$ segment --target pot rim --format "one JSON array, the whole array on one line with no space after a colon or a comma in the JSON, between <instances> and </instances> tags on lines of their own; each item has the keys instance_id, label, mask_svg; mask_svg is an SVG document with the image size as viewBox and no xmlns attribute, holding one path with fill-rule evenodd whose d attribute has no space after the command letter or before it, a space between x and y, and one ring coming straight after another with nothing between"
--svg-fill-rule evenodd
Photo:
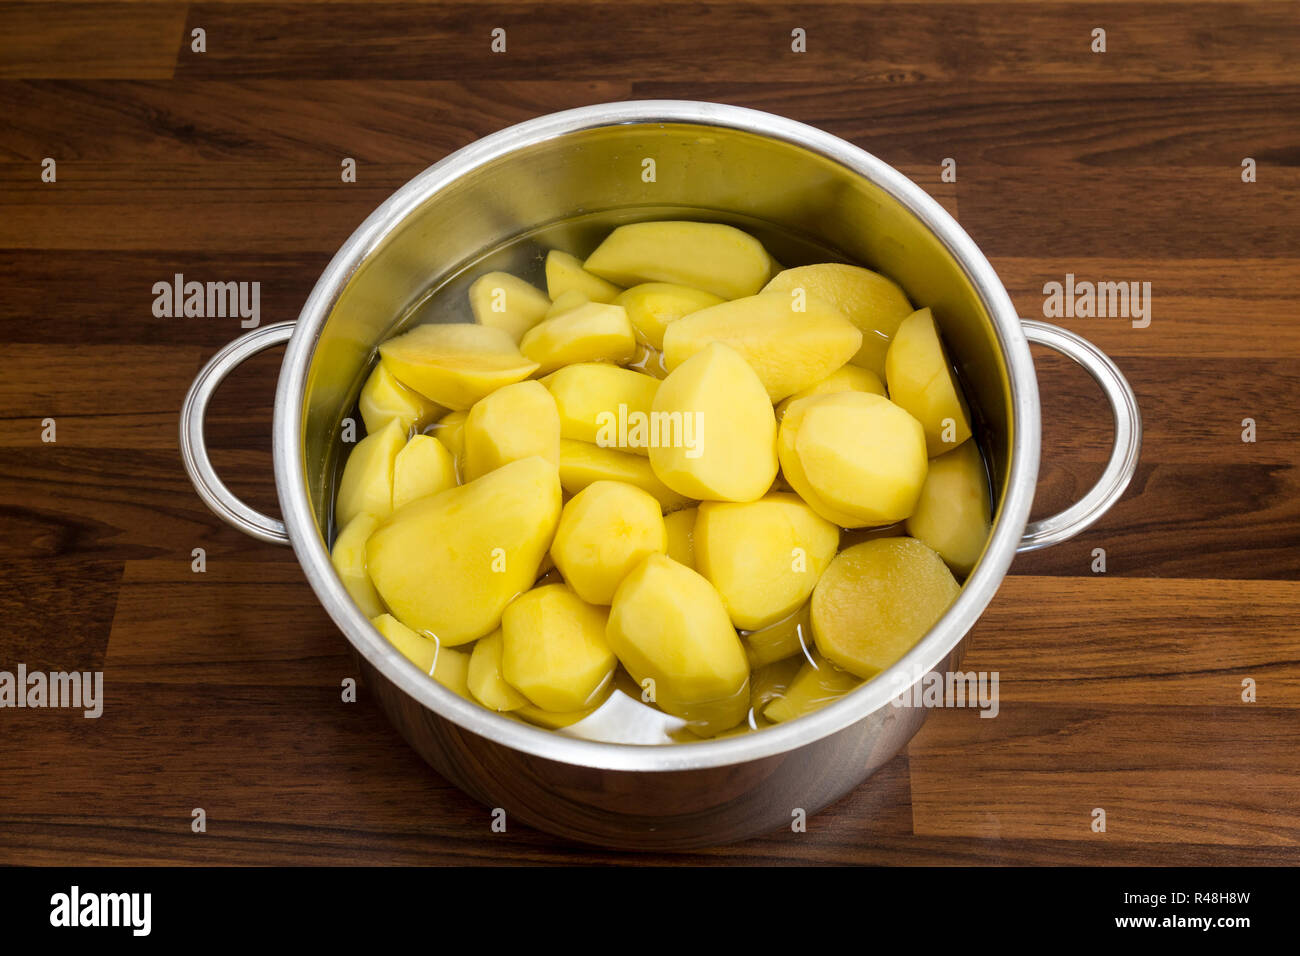
<instances>
[{"instance_id":1,"label":"pot rim","mask_svg":"<svg viewBox=\"0 0 1300 956\"><path fill-rule=\"evenodd\" d=\"M867 718L944 659L970 630L1001 585L1026 527L1036 485L1040 451L1040 406L1033 362L1017 311L990 263L959 224L920 187L879 158L827 132L775 114L718 103L678 100L646 100L598 104L541 116L507 128L465 146L421 172L381 204L344 243L319 278L302 309L284 358L275 400L273 438L275 477L283 518L296 555L311 586L329 616L368 663L418 703L464 730L535 757L597 769L658 772L685 771L738 764L795 751ZM322 330L340 294L360 265L413 210L459 177L516 150L581 130L628 124L698 125L727 128L799 146L871 181L901 203L939 239L967 277L991 319L1007 365L1010 394L1010 466L986 551L953 605L923 639L890 668L841 699L795 721L726 739L654 746L602 743L573 738L496 714L448 690L412 664L369 623L337 578L308 500L302 439L303 405L307 371Z\"/></svg>"}]
</instances>

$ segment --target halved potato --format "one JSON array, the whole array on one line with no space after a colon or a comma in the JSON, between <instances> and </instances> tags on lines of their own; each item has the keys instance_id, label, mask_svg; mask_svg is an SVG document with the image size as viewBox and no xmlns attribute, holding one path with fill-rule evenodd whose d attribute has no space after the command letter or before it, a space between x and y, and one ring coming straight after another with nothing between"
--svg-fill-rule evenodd
<instances>
[{"instance_id":1,"label":"halved potato","mask_svg":"<svg viewBox=\"0 0 1300 956\"><path fill-rule=\"evenodd\" d=\"M885 276L863 267L838 263L825 263L792 268L779 273L764 287L763 292L790 292L798 288L831 304L847 317L863 334L862 345L850 361L855 365L869 370L879 377L884 375L885 355L891 338L902 321L913 312L913 307L900 287Z\"/></svg>"},{"instance_id":2,"label":"halved potato","mask_svg":"<svg viewBox=\"0 0 1300 956\"><path fill-rule=\"evenodd\" d=\"M665 512L675 511L690 504L690 499L672 490L658 478L646 457L596 445L591 443L567 439L561 439L559 473L562 486L566 494L575 495L595 481L605 480L626 482L649 493L658 501Z\"/></svg>"},{"instance_id":3,"label":"halved potato","mask_svg":"<svg viewBox=\"0 0 1300 956\"><path fill-rule=\"evenodd\" d=\"M767 293L731 301L694 312L668 325L663 337L665 363L670 373L713 342L721 342L736 350L758 375L773 403L825 379L849 360L861 346L862 333L831 304L810 296L800 302L786 293Z\"/></svg>"},{"instance_id":4,"label":"halved potato","mask_svg":"<svg viewBox=\"0 0 1300 956\"><path fill-rule=\"evenodd\" d=\"M512 461L538 456L558 466L561 425L556 404L549 391L539 382L530 380L505 386L484 397L471 408L464 424L463 437L464 444L463 469L466 480L471 481Z\"/></svg>"},{"instance_id":5,"label":"halved potato","mask_svg":"<svg viewBox=\"0 0 1300 956\"><path fill-rule=\"evenodd\" d=\"M624 286L648 282L671 283L705 291L727 300L755 294L767 279L769 272L769 256L760 242L745 232L723 224L685 221L651 221L618 226L584 262L586 270Z\"/></svg>"},{"instance_id":6,"label":"halved potato","mask_svg":"<svg viewBox=\"0 0 1300 956\"><path fill-rule=\"evenodd\" d=\"M390 516L368 539L366 564L375 587L396 618L417 632L437 635L445 647L460 645L488 634L498 626L506 604L533 584L551 541L561 511L561 491L555 465L537 456L509 463L469 483L412 502Z\"/></svg>"},{"instance_id":7,"label":"halved potato","mask_svg":"<svg viewBox=\"0 0 1300 956\"><path fill-rule=\"evenodd\" d=\"M632 359L636 348L635 336L625 311L621 306L593 301L578 306L554 317L544 320L524 335L519 347L522 353L537 364L538 374L545 374L575 363L604 361L618 364Z\"/></svg>"},{"instance_id":8,"label":"halved potato","mask_svg":"<svg viewBox=\"0 0 1300 956\"><path fill-rule=\"evenodd\" d=\"M380 522L372 515L363 513L355 516L342 528L335 540L331 553L331 561L347 591L362 612L369 618L384 613L383 604L366 571L366 542Z\"/></svg>"},{"instance_id":9,"label":"halved potato","mask_svg":"<svg viewBox=\"0 0 1300 956\"><path fill-rule=\"evenodd\" d=\"M650 553L664 553L667 548L667 533L659 502L645 491L626 483L614 481L596 481L585 488L565 503L551 548L551 554L564 579L583 600L592 604L609 604L618 586L627 573Z\"/></svg>"},{"instance_id":10,"label":"halved potato","mask_svg":"<svg viewBox=\"0 0 1300 956\"><path fill-rule=\"evenodd\" d=\"M404 432L419 431L445 412L438 405L398 381L383 363L379 362L374 367L361 391L359 399L359 409L368 434L379 432L391 419L398 418Z\"/></svg>"},{"instance_id":11,"label":"halved potato","mask_svg":"<svg viewBox=\"0 0 1300 956\"><path fill-rule=\"evenodd\" d=\"M615 301L624 307L640 341L655 349L662 349L664 332L668 325L685 315L726 301L711 293L685 286L659 282L651 282L637 285L623 291Z\"/></svg>"},{"instance_id":12,"label":"halved potato","mask_svg":"<svg viewBox=\"0 0 1300 956\"><path fill-rule=\"evenodd\" d=\"M524 334L542 319L552 304L546 294L529 283L511 274L499 271L486 273L474 281L469 290L471 310L477 323L501 329L509 334L517 344Z\"/></svg>"},{"instance_id":13,"label":"halved potato","mask_svg":"<svg viewBox=\"0 0 1300 956\"><path fill-rule=\"evenodd\" d=\"M395 458L394 463L392 500L394 510L418 498L444 491L457 485L457 472L454 456L441 441L429 435L416 435L411 437Z\"/></svg>"},{"instance_id":14,"label":"halved potato","mask_svg":"<svg viewBox=\"0 0 1300 956\"><path fill-rule=\"evenodd\" d=\"M571 254L558 250L550 250L545 261L545 273L549 297L553 302L569 291L577 291L593 302L613 302L622 290L617 286L585 270L581 261Z\"/></svg>"},{"instance_id":15,"label":"halved potato","mask_svg":"<svg viewBox=\"0 0 1300 956\"><path fill-rule=\"evenodd\" d=\"M886 377L891 400L906 410L921 423L924 429L929 457L933 458L955 448L971 436L969 414L963 397L953 375L930 310L926 308L915 312L901 323L886 354Z\"/></svg>"},{"instance_id":16,"label":"halved potato","mask_svg":"<svg viewBox=\"0 0 1300 956\"><path fill-rule=\"evenodd\" d=\"M510 334L502 329L469 323L421 325L380 345L381 360L398 380L433 401L450 409L465 409L493 390L528 377L537 370L538 364L522 356Z\"/></svg>"},{"instance_id":17,"label":"halved potato","mask_svg":"<svg viewBox=\"0 0 1300 956\"><path fill-rule=\"evenodd\" d=\"M991 527L991 499L987 473L976 443L972 438L950 452L930 460L928 474L916 507L906 524L907 532L937 551L954 571L963 575L969 574L987 542Z\"/></svg>"},{"instance_id":18,"label":"halved potato","mask_svg":"<svg viewBox=\"0 0 1300 956\"><path fill-rule=\"evenodd\" d=\"M355 445L348 457L339 483L335 506L335 519L339 525L346 525L359 514L368 513L379 519L387 517L392 511L393 478L395 459L406 443L406 431L399 418L393 418L377 432L366 436Z\"/></svg>"},{"instance_id":19,"label":"halved potato","mask_svg":"<svg viewBox=\"0 0 1300 956\"><path fill-rule=\"evenodd\" d=\"M618 661L606 639L607 609L585 602L566 585L560 584L531 589L507 606L502 619L503 648L501 673L509 684L523 693L532 704L549 711L568 712L590 707L612 679Z\"/></svg>"},{"instance_id":20,"label":"halved potato","mask_svg":"<svg viewBox=\"0 0 1300 956\"><path fill-rule=\"evenodd\" d=\"M648 556L624 578L615 595L609 615L607 634L610 645L635 682L652 692L653 702L666 712L685 719L693 733L706 737L741 723L749 709L748 660L716 590L703 576L657 552Z\"/></svg>"},{"instance_id":21,"label":"halved potato","mask_svg":"<svg viewBox=\"0 0 1300 956\"><path fill-rule=\"evenodd\" d=\"M650 463L661 481L678 493L692 498L750 502L764 495L777 473L775 416L760 379L740 355L722 342L714 342L685 361L660 384L653 403Z\"/></svg>"},{"instance_id":22,"label":"halved potato","mask_svg":"<svg viewBox=\"0 0 1300 956\"><path fill-rule=\"evenodd\" d=\"M788 617L807 601L817 581L837 551L840 528L819 516L795 494L775 493L753 502L737 503L704 501L700 504L694 534L696 567L720 593L734 626L743 630L760 628Z\"/></svg>"},{"instance_id":23,"label":"halved potato","mask_svg":"<svg viewBox=\"0 0 1300 956\"><path fill-rule=\"evenodd\" d=\"M811 612L813 634L818 651L838 666L862 678L870 678L894 664L928 632L957 597L961 589L938 553L912 537L874 539L840 552L825 571L813 592Z\"/></svg>"},{"instance_id":24,"label":"halved potato","mask_svg":"<svg viewBox=\"0 0 1300 956\"><path fill-rule=\"evenodd\" d=\"M553 396L558 411L562 437L591 443L648 456L648 448L641 433L644 421L648 421L659 382L651 376L604 363L580 363L561 368L540 380Z\"/></svg>"}]
</instances>

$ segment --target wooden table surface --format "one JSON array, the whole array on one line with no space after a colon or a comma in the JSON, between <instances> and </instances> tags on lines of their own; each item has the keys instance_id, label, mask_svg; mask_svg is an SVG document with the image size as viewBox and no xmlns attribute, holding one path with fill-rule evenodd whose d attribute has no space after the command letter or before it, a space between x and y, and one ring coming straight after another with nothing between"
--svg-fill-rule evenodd
<instances>
[{"instance_id":1,"label":"wooden table surface","mask_svg":"<svg viewBox=\"0 0 1300 956\"><path fill-rule=\"evenodd\" d=\"M1141 464L1129 494L1095 527L1071 542L1020 558L973 634L965 667L1001 674L1001 715L938 710L908 748L867 785L793 831L693 854L633 857L646 862L1095 863L1300 863L1300 325L1294 300L1300 272L1300 10L1295 3L648 3L503 5L246 3L0 3L0 670L104 670L104 715L95 721L66 710L0 710L0 863L271 863L626 862L629 857L577 847L520 826L492 834L488 812L422 765L366 697L342 703L339 682L356 674L345 642L324 616L289 550L257 543L222 525L197 499L178 461L177 414L190 379L217 348L241 332L236 319L155 318L152 285L173 277L260 282L262 324L293 318L330 256L375 205L421 169L484 134L550 111L602 101L663 97L715 100L773 111L827 129L899 167L953 211L996 268L1024 317L1043 317L1043 284L1065 278L1152 283L1151 325L1140 329L1121 319L1061 319L1114 356L1137 390L1147 426ZM1098 475L1109 450L1110 416L1097 388L1066 360L1036 352L1046 427L1037 516L1063 508ZM221 390L208 429L221 472L255 506L274 509L269 432L278 353L244 367ZM488 49L496 26L507 28L507 53ZM341 182L342 158L357 160L357 182ZM791 52L793 29L806 30L807 53ZM943 159L956 160L956 182L940 181ZM192 833L191 811L202 807L208 830ZM206 573L191 571L194 548L206 550ZM1106 52L1092 52L1094 28L1106 30ZM41 181L44 159L56 160L56 182ZM1095 548L1106 550L1106 573L1092 572Z\"/></svg>"}]
</instances>

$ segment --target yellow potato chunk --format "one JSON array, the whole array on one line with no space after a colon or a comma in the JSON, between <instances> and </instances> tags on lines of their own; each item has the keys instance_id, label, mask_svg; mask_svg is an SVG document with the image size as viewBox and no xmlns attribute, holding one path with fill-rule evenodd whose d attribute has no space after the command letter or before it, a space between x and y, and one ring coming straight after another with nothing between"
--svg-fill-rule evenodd
<instances>
[{"instance_id":1,"label":"yellow potato chunk","mask_svg":"<svg viewBox=\"0 0 1300 956\"><path fill-rule=\"evenodd\" d=\"M810 614L810 606L807 602L791 614L763 627L744 632L741 636L752 667L756 668L798 655L806 654L813 645Z\"/></svg>"},{"instance_id":2,"label":"yellow potato chunk","mask_svg":"<svg viewBox=\"0 0 1300 956\"><path fill-rule=\"evenodd\" d=\"M619 364L632 359L636 349L635 337L625 311L621 306L592 301L545 320L525 334L520 344L522 353L537 364L539 374L546 374L566 365L578 363L603 361Z\"/></svg>"},{"instance_id":3,"label":"yellow potato chunk","mask_svg":"<svg viewBox=\"0 0 1300 956\"><path fill-rule=\"evenodd\" d=\"M576 289L570 289L559 296L557 300L550 305L544 317L548 319L572 310L591 301L584 293Z\"/></svg>"},{"instance_id":4,"label":"yellow potato chunk","mask_svg":"<svg viewBox=\"0 0 1300 956\"><path fill-rule=\"evenodd\" d=\"M458 484L454 456L437 438L427 435L414 435L395 457L392 498L394 511L415 499L443 491Z\"/></svg>"},{"instance_id":5,"label":"yellow potato chunk","mask_svg":"<svg viewBox=\"0 0 1300 956\"><path fill-rule=\"evenodd\" d=\"M854 675L837 667L821 655L814 652L813 659L804 661L783 695L765 706L762 713L767 720L778 723L783 723L812 712L839 698L860 685L861 681Z\"/></svg>"},{"instance_id":6,"label":"yellow potato chunk","mask_svg":"<svg viewBox=\"0 0 1300 956\"><path fill-rule=\"evenodd\" d=\"M822 576L814 591L811 604L812 629L817 650L836 665L862 678L869 678L891 666L924 637L957 597L961 589L940 556L926 545L911 537L873 539L840 552Z\"/></svg>"},{"instance_id":7,"label":"yellow potato chunk","mask_svg":"<svg viewBox=\"0 0 1300 956\"><path fill-rule=\"evenodd\" d=\"M706 737L737 725L745 718L749 704L749 667L745 652L717 592L702 575L663 555L653 554L646 557L619 585L610 612L607 632L609 643L628 672L662 710L687 721L692 732Z\"/></svg>"},{"instance_id":8,"label":"yellow potato chunk","mask_svg":"<svg viewBox=\"0 0 1300 956\"><path fill-rule=\"evenodd\" d=\"M859 524L886 524L904 519L913 512L928 470L924 434L918 421L884 397L866 393L841 392L801 400L798 406L803 413L794 436L793 450L798 459L798 469L786 469L787 479L797 472L805 479L818 500L838 511L857 516Z\"/></svg>"},{"instance_id":9,"label":"yellow potato chunk","mask_svg":"<svg viewBox=\"0 0 1300 956\"><path fill-rule=\"evenodd\" d=\"M499 629L475 642L470 658L468 673L468 686L474 697L487 708L497 712L507 712L519 709L529 703L528 699L508 683L502 675L503 635Z\"/></svg>"},{"instance_id":10,"label":"yellow potato chunk","mask_svg":"<svg viewBox=\"0 0 1300 956\"><path fill-rule=\"evenodd\" d=\"M807 601L817 581L837 551L840 528L819 516L795 494L775 493L750 503L701 502L694 535L696 568L716 587L735 627L745 630L761 628L789 616Z\"/></svg>"},{"instance_id":11,"label":"yellow potato chunk","mask_svg":"<svg viewBox=\"0 0 1300 956\"><path fill-rule=\"evenodd\" d=\"M570 291L578 291L592 302L603 303L613 302L622 290L617 286L585 270L581 261L577 257L559 250L550 250L545 261L545 273L549 297L554 302Z\"/></svg>"},{"instance_id":12,"label":"yellow potato chunk","mask_svg":"<svg viewBox=\"0 0 1300 956\"><path fill-rule=\"evenodd\" d=\"M936 457L957 447L972 435L966 404L954 378L930 310L926 308L914 312L899 327L886 354L886 378L891 400L906 410L923 425L929 457Z\"/></svg>"},{"instance_id":13,"label":"yellow potato chunk","mask_svg":"<svg viewBox=\"0 0 1300 956\"><path fill-rule=\"evenodd\" d=\"M464 425L464 474L467 481L472 481L512 461L538 456L557 466L559 459L560 421L556 404L549 391L539 381L525 381L503 387L480 400L470 409Z\"/></svg>"},{"instance_id":14,"label":"yellow potato chunk","mask_svg":"<svg viewBox=\"0 0 1300 956\"><path fill-rule=\"evenodd\" d=\"M875 372L850 364L842 367L823 380L790 396L779 403L776 408L777 421L782 420L789 405L800 399L822 394L829 394L846 391L855 391L886 396L885 386Z\"/></svg>"},{"instance_id":15,"label":"yellow potato chunk","mask_svg":"<svg viewBox=\"0 0 1300 956\"><path fill-rule=\"evenodd\" d=\"M916 507L906 524L907 533L933 548L957 574L966 575L970 573L983 550L991 529L991 498L986 468L975 441L968 440L954 450L930 460L928 474Z\"/></svg>"},{"instance_id":16,"label":"yellow potato chunk","mask_svg":"<svg viewBox=\"0 0 1300 956\"><path fill-rule=\"evenodd\" d=\"M891 338L900 324L914 309L902 289L883 275L858 266L836 263L826 263L787 269L776 276L764 287L763 292L790 292L801 287L808 294L829 302L848 318L863 334L861 347L850 361L855 365L869 370L879 377L884 375L885 355Z\"/></svg>"},{"instance_id":17,"label":"yellow potato chunk","mask_svg":"<svg viewBox=\"0 0 1300 956\"><path fill-rule=\"evenodd\" d=\"M366 571L366 542L380 522L372 515L363 513L355 516L341 530L335 540L331 553L332 564L349 594L362 612L369 618L384 613L384 607Z\"/></svg>"},{"instance_id":18,"label":"yellow potato chunk","mask_svg":"<svg viewBox=\"0 0 1300 956\"><path fill-rule=\"evenodd\" d=\"M367 545L367 564L374 586L395 617L417 632L436 635L444 646L458 646L488 634L498 626L506 604L533 584L553 536L561 511L561 491L555 465L537 456L512 462L466 484L410 503L395 513L372 534Z\"/></svg>"},{"instance_id":19,"label":"yellow potato chunk","mask_svg":"<svg viewBox=\"0 0 1300 956\"><path fill-rule=\"evenodd\" d=\"M667 535L667 556L689 568L695 568L693 537L695 524L698 514L698 508L686 508L663 516Z\"/></svg>"},{"instance_id":20,"label":"yellow potato chunk","mask_svg":"<svg viewBox=\"0 0 1300 956\"><path fill-rule=\"evenodd\" d=\"M433 401L450 409L465 409L495 389L527 378L537 370L537 364L523 356L509 333L499 328L468 323L421 325L380 345L381 360L398 380Z\"/></svg>"},{"instance_id":21,"label":"yellow potato chunk","mask_svg":"<svg viewBox=\"0 0 1300 956\"><path fill-rule=\"evenodd\" d=\"M562 439L560 445L559 475L564 492L575 495L595 481L604 480L625 482L649 493L658 501L665 512L670 512L684 507L690 503L689 499L666 486L657 476L646 457L571 439Z\"/></svg>"},{"instance_id":22,"label":"yellow potato chunk","mask_svg":"<svg viewBox=\"0 0 1300 956\"><path fill-rule=\"evenodd\" d=\"M527 704L511 712L511 716L525 719L528 722L549 729L561 729L572 725L590 716L603 705L612 691L612 683L599 693L593 705L575 711L549 711L531 704Z\"/></svg>"},{"instance_id":23,"label":"yellow potato chunk","mask_svg":"<svg viewBox=\"0 0 1300 956\"><path fill-rule=\"evenodd\" d=\"M723 224L682 221L653 221L618 226L583 263L587 271L624 286L648 282L671 283L705 291L727 300L755 294L767 279L769 272L769 257L761 243L743 231Z\"/></svg>"},{"instance_id":24,"label":"yellow potato chunk","mask_svg":"<svg viewBox=\"0 0 1300 956\"><path fill-rule=\"evenodd\" d=\"M664 334L664 359L670 373L710 344L721 341L737 351L756 372L773 403L817 383L845 364L860 348L862 333L832 305L811 295L800 301L787 293L767 293L727 302L692 313L670 324Z\"/></svg>"},{"instance_id":25,"label":"yellow potato chunk","mask_svg":"<svg viewBox=\"0 0 1300 956\"><path fill-rule=\"evenodd\" d=\"M346 525L359 514L368 513L381 520L393 511L392 499L394 464L397 455L406 444L406 432L399 419L392 419L379 431L369 435L357 442L348 456L339 484L335 507L335 520L340 525Z\"/></svg>"},{"instance_id":26,"label":"yellow potato chunk","mask_svg":"<svg viewBox=\"0 0 1300 956\"><path fill-rule=\"evenodd\" d=\"M359 409L368 434L372 434L381 430L391 419L398 419L405 434L423 428L444 412L441 408L418 393L401 384L381 362L376 364L361 391L359 399Z\"/></svg>"},{"instance_id":27,"label":"yellow potato chunk","mask_svg":"<svg viewBox=\"0 0 1300 956\"><path fill-rule=\"evenodd\" d=\"M541 380L553 397L559 414L560 436L648 456L647 443L644 439L645 424L649 419L654 396L659 386L658 380L642 373L602 363L582 363L563 367Z\"/></svg>"},{"instance_id":28,"label":"yellow potato chunk","mask_svg":"<svg viewBox=\"0 0 1300 956\"><path fill-rule=\"evenodd\" d=\"M682 363L660 385L653 402L650 462L660 480L679 494L698 499L750 501L760 498L770 487L777 471L775 415L761 381L739 353L721 342L714 342Z\"/></svg>"},{"instance_id":29,"label":"yellow potato chunk","mask_svg":"<svg viewBox=\"0 0 1300 956\"><path fill-rule=\"evenodd\" d=\"M726 301L711 293L685 286L653 282L639 284L622 292L614 302L624 307L640 342L657 350L663 348L663 334L668 325L685 315Z\"/></svg>"},{"instance_id":30,"label":"yellow potato chunk","mask_svg":"<svg viewBox=\"0 0 1300 956\"><path fill-rule=\"evenodd\" d=\"M585 602L567 586L559 584L532 589L507 606L502 622L503 646L502 673L509 684L522 692L532 704L545 710L563 712L589 708L611 681L618 662L606 639L607 610Z\"/></svg>"},{"instance_id":31,"label":"yellow potato chunk","mask_svg":"<svg viewBox=\"0 0 1300 956\"><path fill-rule=\"evenodd\" d=\"M491 272L477 278L468 290L472 314L478 324L504 330L516 344L527 331L540 322L552 304L545 293L520 278L505 272Z\"/></svg>"},{"instance_id":32,"label":"yellow potato chunk","mask_svg":"<svg viewBox=\"0 0 1300 956\"><path fill-rule=\"evenodd\" d=\"M583 601L593 604L609 604L623 578L649 553L665 553L668 544L667 533L659 502L645 491L626 483L614 481L597 481L584 488L564 506L551 549L552 556L564 579Z\"/></svg>"},{"instance_id":33,"label":"yellow potato chunk","mask_svg":"<svg viewBox=\"0 0 1300 956\"><path fill-rule=\"evenodd\" d=\"M435 642L416 633L388 613L373 617L371 623L392 645L424 672L460 696L473 700L468 684L470 653L439 645Z\"/></svg>"}]
</instances>

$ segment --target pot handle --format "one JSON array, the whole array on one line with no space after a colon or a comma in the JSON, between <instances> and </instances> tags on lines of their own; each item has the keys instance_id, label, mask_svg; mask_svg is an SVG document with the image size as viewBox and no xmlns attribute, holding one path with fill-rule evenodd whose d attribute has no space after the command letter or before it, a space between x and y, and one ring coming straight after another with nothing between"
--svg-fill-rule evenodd
<instances>
[{"instance_id":1,"label":"pot handle","mask_svg":"<svg viewBox=\"0 0 1300 956\"><path fill-rule=\"evenodd\" d=\"M284 522L254 510L235 496L219 478L208 456L204 432L207 406L218 386L233 370L253 355L290 340L296 322L289 321L265 326L235 339L216 353L195 378L186 396L180 415L180 446L183 463L198 495L215 514L230 525L252 537L275 544L288 544L290 539Z\"/></svg>"},{"instance_id":2,"label":"pot handle","mask_svg":"<svg viewBox=\"0 0 1300 956\"><path fill-rule=\"evenodd\" d=\"M1095 522L1121 497L1136 470L1142 438L1142 420L1135 393L1123 374L1109 357L1089 341L1061 327L1038 321L1022 320L1024 333L1030 342L1052 348L1084 368L1103 390L1112 408L1115 427L1112 453L1104 471L1096 483L1082 498L1065 510L1048 518L1028 524L1016 552L1026 552L1054 545L1073 537Z\"/></svg>"}]
</instances>

